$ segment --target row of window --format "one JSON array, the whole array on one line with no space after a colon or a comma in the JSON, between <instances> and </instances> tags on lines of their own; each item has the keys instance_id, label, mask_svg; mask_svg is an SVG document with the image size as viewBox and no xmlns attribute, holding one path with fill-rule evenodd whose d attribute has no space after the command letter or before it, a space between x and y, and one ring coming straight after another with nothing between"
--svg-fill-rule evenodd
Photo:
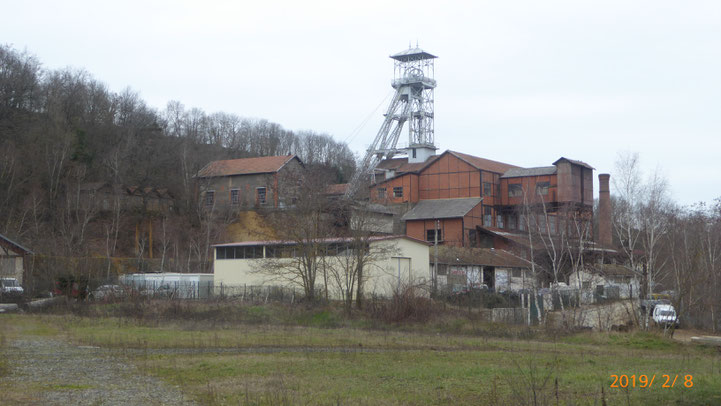
<instances>
[{"instance_id":1,"label":"row of window","mask_svg":"<svg viewBox=\"0 0 721 406\"><path fill-rule=\"evenodd\" d=\"M501 185L496 185L496 194L493 193L494 185L489 182L483 182L483 196L488 197L496 196L500 194L499 189ZM508 184L508 197L519 197L523 195L523 188L521 184ZM550 182L538 182L536 185L536 194L544 195L548 195L550 186ZM403 198L403 187L393 187L393 198ZM387 188L377 188L377 198L380 200L386 199Z\"/></svg>"},{"instance_id":2,"label":"row of window","mask_svg":"<svg viewBox=\"0 0 721 406\"><path fill-rule=\"evenodd\" d=\"M229 247L216 247L217 259L249 259L272 258L293 258L297 256L297 247L293 245L257 245L253 246ZM328 244L323 244L320 248L322 256L339 256L352 255L354 249L349 245L345 243L330 243ZM365 250L369 249L366 245Z\"/></svg>"},{"instance_id":3,"label":"row of window","mask_svg":"<svg viewBox=\"0 0 721 406\"><path fill-rule=\"evenodd\" d=\"M256 202L261 205L266 203L266 199L267 193L265 187L256 187ZM240 189L230 189L230 201L232 205L240 205ZM215 190L210 190L205 192L205 206L213 206L215 202Z\"/></svg>"},{"instance_id":4,"label":"row of window","mask_svg":"<svg viewBox=\"0 0 721 406\"><path fill-rule=\"evenodd\" d=\"M523 196L523 188L521 184L508 184L508 197L519 197ZM536 195L548 195L550 186L550 182L537 182L536 185Z\"/></svg>"},{"instance_id":5,"label":"row of window","mask_svg":"<svg viewBox=\"0 0 721 406\"><path fill-rule=\"evenodd\" d=\"M402 198L403 196L403 187L393 187L393 197L396 198ZM386 188L377 188L377 196L379 200L382 200L386 198Z\"/></svg>"}]
</instances>

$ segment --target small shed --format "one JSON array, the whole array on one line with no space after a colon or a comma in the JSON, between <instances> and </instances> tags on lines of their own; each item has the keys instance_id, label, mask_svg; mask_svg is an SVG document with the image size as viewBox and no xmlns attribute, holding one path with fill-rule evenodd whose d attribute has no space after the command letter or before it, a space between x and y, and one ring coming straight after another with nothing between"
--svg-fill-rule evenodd
<instances>
[{"instance_id":1,"label":"small shed","mask_svg":"<svg viewBox=\"0 0 721 406\"><path fill-rule=\"evenodd\" d=\"M0 234L0 277L11 278L16 278L22 286L24 272L25 260L27 256L34 254L30 250Z\"/></svg>"},{"instance_id":2,"label":"small shed","mask_svg":"<svg viewBox=\"0 0 721 406\"><path fill-rule=\"evenodd\" d=\"M447 246L438 246L438 270L436 274L439 287L452 291L467 287L478 287L484 285L499 292L508 291L516 291L530 288L535 285L530 273L531 263L524 259L504 250L489 248L466 248ZM435 255L435 247L430 247L430 263L432 268L436 260Z\"/></svg>"}]
</instances>

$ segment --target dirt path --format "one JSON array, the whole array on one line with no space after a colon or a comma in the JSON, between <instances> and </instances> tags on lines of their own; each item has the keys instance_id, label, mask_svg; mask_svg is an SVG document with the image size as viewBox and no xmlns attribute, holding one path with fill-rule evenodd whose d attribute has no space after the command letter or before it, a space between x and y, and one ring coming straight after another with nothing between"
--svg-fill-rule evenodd
<instances>
[{"instance_id":1,"label":"dirt path","mask_svg":"<svg viewBox=\"0 0 721 406\"><path fill-rule=\"evenodd\" d=\"M678 329L674 331L673 338L678 341L687 342L691 342L691 337L706 336L714 336L710 332L706 332L701 330L687 329Z\"/></svg>"},{"instance_id":2,"label":"dirt path","mask_svg":"<svg viewBox=\"0 0 721 406\"><path fill-rule=\"evenodd\" d=\"M33 336L13 341L6 349L11 374L5 378L3 386L11 392L3 399L11 404L46 405L192 405L195 404L184 398L180 390L157 379L143 375L129 361L106 349L73 345L57 339ZM5 404L1 398L0 403Z\"/></svg>"}]
</instances>

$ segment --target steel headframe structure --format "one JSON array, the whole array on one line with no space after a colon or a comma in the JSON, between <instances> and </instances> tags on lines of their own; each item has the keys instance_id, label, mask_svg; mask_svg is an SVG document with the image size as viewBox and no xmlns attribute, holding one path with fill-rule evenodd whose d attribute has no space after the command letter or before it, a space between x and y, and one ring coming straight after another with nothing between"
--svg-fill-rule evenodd
<instances>
[{"instance_id":1,"label":"steel headframe structure","mask_svg":"<svg viewBox=\"0 0 721 406\"><path fill-rule=\"evenodd\" d=\"M426 151L435 151L434 136L434 90L436 83L434 76L434 61L437 57L417 47L409 49L390 56L394 61L394 78L391 84L396 91L388 108L383 122L373 142L368 148L359 168L354 175L345 196L353 195L363 180L369 175L374 179L375 168L382 159L389 159L398 154L406 154L413 149L413 159L417 148ZM408 122L408 133L409 139L407 148L398 148L398 143L403 127Z\"/></svg>"}]
</instances>

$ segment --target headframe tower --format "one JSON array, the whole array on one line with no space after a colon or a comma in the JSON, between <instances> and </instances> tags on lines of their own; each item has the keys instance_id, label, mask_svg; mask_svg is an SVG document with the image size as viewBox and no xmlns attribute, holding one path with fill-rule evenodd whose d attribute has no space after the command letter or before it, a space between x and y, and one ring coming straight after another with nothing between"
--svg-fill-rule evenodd
<instances>
[{"instance_id":1,"label":"headframe tower","mask_svg":"<svg viewBox=\"0 0 721 406\"><path fill-rule=\"evenodd\" d=\"M434 132L434 90L436 86L434 61L437 57L416 46L390 56L394 61L394 77L391 83L395 93L385 115L384 120L373 142L367 150L364 158L351 183L350 193L354 192L359 180L368 175L373 176L375 168L382 159L389 159L399 154L408 155L408 163L425 162L429 157L434 155L436 150ZM407 123L408 143L407 148L398 148L398 141Z\"/></svg>"}]
</instances>

